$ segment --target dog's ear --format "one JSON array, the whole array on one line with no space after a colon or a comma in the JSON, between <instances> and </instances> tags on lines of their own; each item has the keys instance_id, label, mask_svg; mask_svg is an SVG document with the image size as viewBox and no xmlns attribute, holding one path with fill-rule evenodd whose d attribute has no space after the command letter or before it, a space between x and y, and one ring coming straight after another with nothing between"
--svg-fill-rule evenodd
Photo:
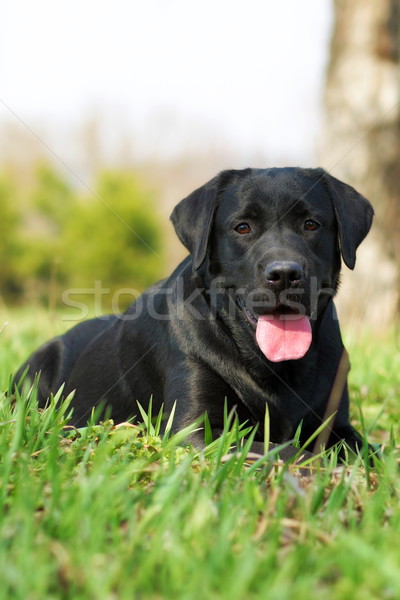
<instances>
[{"instance_id":1,"label":"dog's ear","mask_svg":"<svg viewBox=\"0 0 400 600\"><path fill-rule=\"evenodd\" d=\"M227 182L234 171L223 171L218 175L207 183L193 192L179 203L174 209L170 217L178 237L183 244L189 251L192 257L193 269L197 270L205 260L209 238L212 227L219 192L223 183Z\"/></svg>"},{"instance_id":2,"label":"dog's ear","mask_svg":"<svg viewBox=\"0 0 400 600\"><path fill-rule=\"evenodd\" d=\"M349 185L337 179L326 172L321 170L331 198L337 222L338 230L340 251L344 262L348 268L354 269L356 258L356 250L365 237L369 232L372 222L374 211L369 201Z\"/></svg>"}]
</instances>

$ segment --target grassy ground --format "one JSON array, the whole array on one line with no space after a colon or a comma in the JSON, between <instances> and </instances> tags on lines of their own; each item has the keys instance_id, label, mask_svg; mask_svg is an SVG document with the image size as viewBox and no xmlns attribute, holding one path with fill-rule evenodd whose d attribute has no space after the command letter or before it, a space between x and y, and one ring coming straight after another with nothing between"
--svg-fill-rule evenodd
<instances>
[{"instance_id":1,"label":"grassy ground","mask_svg":"<svg viewBox=\"0 0 400 600\"><path fill-rule=\"evenodd\" d=\"M203 456L179 445L180 439L157 435L157 426L102 425L78 431L66 428L67 403L56 412L55 403L42 413L37 410L33 397L18 399L13 406L0 393L0 598L29 600L57 598L90 599L253 599L396 599L400 598L400 484L398 462L400 374L398 337L393 333L382 340L370 335L346 340L353 366L351 377L353 422L374 441L385 442L384 453L372 471L358 461L352 466L337 468L334 454L310 477L303 477L295 465L274 464L268 457L253 463L242 455L228 456L229 434ZM29 315L13 312L6 317L9 322L0 334L0 389L7 389L9 373L37 344L68 325L51 319L43 312Z\"/></svg>"}]
</instances>

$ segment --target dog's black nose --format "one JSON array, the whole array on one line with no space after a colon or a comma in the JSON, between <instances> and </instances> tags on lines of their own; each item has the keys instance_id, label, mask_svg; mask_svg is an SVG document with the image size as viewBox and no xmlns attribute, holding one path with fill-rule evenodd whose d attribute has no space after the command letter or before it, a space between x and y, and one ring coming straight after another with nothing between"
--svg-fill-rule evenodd
<instances>
[{"instance_id":1,"label":"dog's black nose","mask_svg":"<svg viewBox=\"0 0 400 600\"><path fill-rule=\"evenodd\" d=\"M304 281L304 271L300 264L290 261L276 261L269 264L265 269L264 275L267 282L275 288L284 289L288 288L296 284L298 285Z\"/></svg>"}]
</instances>

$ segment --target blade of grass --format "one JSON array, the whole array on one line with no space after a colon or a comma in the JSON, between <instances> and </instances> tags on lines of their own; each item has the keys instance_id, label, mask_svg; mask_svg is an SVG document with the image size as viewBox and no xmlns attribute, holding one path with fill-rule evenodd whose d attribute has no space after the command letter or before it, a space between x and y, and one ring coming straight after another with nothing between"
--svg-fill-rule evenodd
<instances>
[{"instance_id":1,"label":"blade of grass","mask_svg":"<svg viewBox=\"0 0 400 600\"><path fill-rule=\"evenodd\" d=\"M152 410L152 397L151 397L149 402L148 411L146 412L138 401L137 402L144 424L146 428L148 436L149 435L154 436L154 428L151 422Z\"/></svg>"},{"instance_id":2,"label":"blade of grass","mask_svg":"<svg viewBox=\"0 0 400 600\"><path fill-rule=\"evenodd\" d=\"M163 437L163 443L164 443L169 439L172 428L175 413L176 407L176 401L175 401L169 416L168 419Z\"/></svg>"},{"instance_id":3,"label":"blade of grass","mask_svg":"<svg viewBox=\"0 0 400 600\"><path fill-rule=\"evenodd\" d=\"M164 405L162 404L158 414L154 428L154 434L157 438L159 436L161 429L162 422L163 418L163 409Z\"/></svg>"},{"instance_id":4,"label":"blade of grass","mask_svg":"<svg viewBox=\"0 0 400 600\"><path fill-rule=\"evenodd\" d=\"M297 460L301 455L301 453L305 451L310 445L314 439L320 440L319 435L329 424L335 417L335 414L331 414L326 421L323 422L313 433L306 441L301 447L294 457ZM315 448L319 447L318 446L317 442L314 447ZM316 455L320 453L315 453Z\"/></svg>"},{"instance_id":5,"label":"blade of grass","mask_svg":"<svg viewBox=\"0 0 400 600\"><path fill-rule=\"evenodd\" d=\"M267 402L265 406L264 427L264 454L267 454L269 450L270 436L270 418L268 405Z\"/></svg>"},{"instance_id":6,"label":"blade of grass","mask_svg":"<svg viewBox=\"0 0 400 600\"><path fill-rule=\"evenodd\" d=\"M348 374L350 369L349 355L344 347L342 353L338 366L334 382L330 394L323 419L323 423L328 423L336 416L346 383ZM315 452L319 452L320 448L326 446L332 429L331 427L327 428L320 429L320 433L315 444Z\"/></svg>"},{"instance_id":7,"label":"blade of grass","mask_svg":"<svg viewBox=\"0 0 400 600\"><path fill-rule=\"evenodd\" d=\"M207 446L212 443L213 439L212 431L207 411L205 412L204 421L204 435L205 445Z\"/></svg>"},{"instance_id":8,"label":"blade of grass","mask_svg":"<svg viewBox=\"0 0 400 600\"><path fill-rule=\"evenodd\" d=\"M195 422L188 426L178 431L167 440L165 447L169 449L180 445L184 442L194 433L201 430L200 426L203 422L203 416L200 416Z\"/></svg>"}]
</instances>

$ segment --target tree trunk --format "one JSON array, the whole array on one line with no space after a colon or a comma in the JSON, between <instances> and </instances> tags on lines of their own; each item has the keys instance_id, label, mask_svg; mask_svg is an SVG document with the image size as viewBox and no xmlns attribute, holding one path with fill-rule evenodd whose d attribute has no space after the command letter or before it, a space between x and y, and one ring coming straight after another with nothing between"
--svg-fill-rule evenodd
<instances>
[{"instance_id":1,"label":"tree trunk","mask_svg":"<svg viewBox=\"0 0 400 600\"><path fill-rule=\"evenodd\" d=\"M325 95L325 112L320 154L321 164L334 175L352 185L372 202L376 215L372 233L360 249L356 271L351 278L345 274L343 281L343 299L340 308L346 317L359 316L370 323L389 324L398 313L400 292L400 42L400 0L334 0L335 20L331 43L330 63L327 72Z\"/></svg>"}]
</instances>

